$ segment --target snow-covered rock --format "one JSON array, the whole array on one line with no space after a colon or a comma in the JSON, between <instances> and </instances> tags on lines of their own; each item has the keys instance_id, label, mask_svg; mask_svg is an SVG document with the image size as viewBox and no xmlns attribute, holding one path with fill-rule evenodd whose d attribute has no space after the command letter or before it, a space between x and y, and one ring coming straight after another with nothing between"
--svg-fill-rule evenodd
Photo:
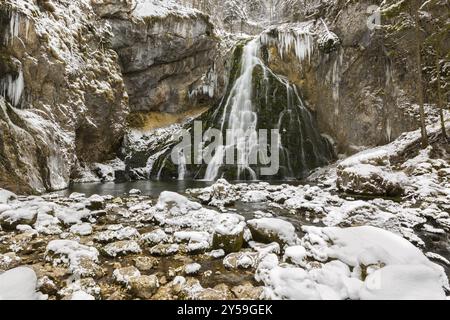
<instances>
[{"instance_id":1,"label":"snow-covered rock","mask_svg":"<svg viewBox=\"0 0 450 320\"><path fill-rule=\"evenodd\" d=\"M378 167L368 164L359 164L354 166L346 167L338 166L337 175L337 185L339 189L347 193L378 196L390 196L394 197L403 195L405 191L405 185L407 182L406 174L398 172L399 173L389 172L387 168Z\"/></svg>"},{"instance_id":2,"label":"snow-covered rock","mask_svg":"<svg viewBox=\"0 0 450 320\"><path fill-rule=\"evenodd\" d=\"M286 221L276 218L264 218L260 219L249 220L247 224L252 234L254 240L259 242L268 243L276 242L283 246L288 245L292 245L296 244L298 238L295 231L295 227L290 223Z\"/></svg>"},{"instance_id":3,"label":"snow-covered rock","mask_svg":"<svg viewBox=\"0 0 450 320\"><path fill-rule=\"evenodd\" d=\"M246 225L244 217L234 214L223 214L218 217L217 225L214 230L213 241L213 249L223 249L227 253L238 252L242 248L244 241L244 229Z\"/></svg>"},{"instance_id":4,"label":"snow-covered rock","mask_svg":"<svg viewBox=\"0 0 450 320\"><path fill-rule=\"evenodd\" d=\"M36 208L21 208L17 209L13 209L4 211L0 215L0 224L3 228L8 229L15 229L16 226L21 225L32 225L36 222L38 214Z\"/></svg>"},{"instance_id":5,"label":"snow-covered rock","mask_svg":"<svg viewBox=\"0 0 450 320\"><path fill-rule=\"evenodd\" d=\"M17 267L19 268L12 269L1 274L0 275L0 300L41 300L45 297L41 294L37 292L37 277L35 273L31 268L25 267Z\"/></svg>"}]
</instances>

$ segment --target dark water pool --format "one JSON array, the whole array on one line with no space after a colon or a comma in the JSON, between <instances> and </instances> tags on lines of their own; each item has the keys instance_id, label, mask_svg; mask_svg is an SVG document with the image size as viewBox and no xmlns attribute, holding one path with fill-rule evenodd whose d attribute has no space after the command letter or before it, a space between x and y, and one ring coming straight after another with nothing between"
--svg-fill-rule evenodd
<instances>
[{"instance_id":1,"label":"dark water pool","mask_svg":"<svg viewBox=\"0 0 450 320\"><path fill-rule=\"evenodd\" d=\"M186 189L195 188L203 188L211 185L215 182L210 182L198 180L192 180L180 181L174 180L160 181L147 180L143 181L137 181L121 183L94 183L72 184L68 189L58 192L60 195L67 196L74 192L83 193L88 197L94 194L103 195L122 196L128 194L131 189L139 189L142 193L142 195L154 197L158 197L163 191L170 191L180 193L185 193ZM302 183L298 181L270 181L270 184L275 185L286 184L295 185L299 185ZM249 181L234 181L233 183L247 182Z\"/></svg>"}]
</instances>

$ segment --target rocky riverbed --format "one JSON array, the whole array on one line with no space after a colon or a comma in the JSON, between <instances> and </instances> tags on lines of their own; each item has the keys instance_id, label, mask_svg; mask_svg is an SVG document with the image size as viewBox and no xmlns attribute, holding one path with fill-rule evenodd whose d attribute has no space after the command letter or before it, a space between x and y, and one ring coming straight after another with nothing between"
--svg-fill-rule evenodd
<instances>
[{"instance_id":1,"label":"rocky riverbed","mask_svg":"<svg viewBox=\"0 0 450 320\"><path fill-rule=\"evenodd\" d=\"M310 177L311 183L299 185L271 185L265 182L232 184L222 179L207 188L188 189L184 194L165 191L157 197L142 195L138 189L122 196L94 195L88 197L80 193L64 196L54 193L41 196L18 196L5 190L0 191L0 298L14 298L14 292L20 292L22 298L43 299L345 299L444 298L448 293L449 255L448 236L450 231L448 169L447 157L435 158L436 152L443 149L438 144L401 160L380 164L379 159L391 159L416 143L415 133L410 133L385 148L363 152L334 166L322 169ZM415 166L400 177L394 168ZM390 194L391 190L402 190L395 195ZM367 197L371 192L379 195Z\"/></svg>"}]
</instances>

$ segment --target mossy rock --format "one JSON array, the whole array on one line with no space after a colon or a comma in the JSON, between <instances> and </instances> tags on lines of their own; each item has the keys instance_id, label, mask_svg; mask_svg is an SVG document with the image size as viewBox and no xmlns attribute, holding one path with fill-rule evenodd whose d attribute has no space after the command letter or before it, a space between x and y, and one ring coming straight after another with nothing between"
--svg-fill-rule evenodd
<instances>
[{"instance_id":1,"label":"mossy rock","mask_svg":"<svg viewBox=\"0 0 450 320\"><path fill-rule=\"evenodd\" d=\"M223 235L216 232L213 236L213 248L214 250L218 250L220 249L224 250L227 254L235 252L239 252L243 246L244 242L244 231L243 231L236 235Z\"/></svg>"}]
</instances>

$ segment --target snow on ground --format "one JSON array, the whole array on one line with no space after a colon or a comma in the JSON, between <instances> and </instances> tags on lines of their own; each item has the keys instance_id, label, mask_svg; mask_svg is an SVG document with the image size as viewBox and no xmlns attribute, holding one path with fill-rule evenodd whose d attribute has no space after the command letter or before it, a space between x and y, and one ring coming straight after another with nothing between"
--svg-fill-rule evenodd
<instances>
[{"instance_id":1,"label":"snow on ground","mask_svg":"<svg viewBox=\"0 0 450 320\"><path fill-rule=\"evenodd\" d=\"M24 267L20 267L5 272L5 273L0 274L0 300L41 300L46 297L37 292L37 278L36 274L32 269Z\"/></svg>"},{"instance_id":2,"label":"snow on ground","mask_svg":"<svg viewBox=\"0 0 450 320\"><path fill-rule=\"evenodd\" d=\"M445 299L444 287L448 289L448 280L444 272L443 268L429 261L421 251L399 236L384 230L372 227L332 228L304 227L306 234L302 241L302 247L287 248L285 256L294 264L280 263L275 255L269 255L263 258L257 269L257 278L265 283L265 297L272 299L430 299Z\"/></svg>"},{"instance_id":3,"label":"snow on ground","mask_svg":"<svg viewBox=\"0 0 450 320\"><path fill-rule=\"evenodd\" d=\"M173 14L180 16L187 17L191 17L201 13L201 12L197 10L192 8L186 7L174 0L137 0L136 7L133 14L138 17L164 17Z\"/></svg>"}]
</instances>

